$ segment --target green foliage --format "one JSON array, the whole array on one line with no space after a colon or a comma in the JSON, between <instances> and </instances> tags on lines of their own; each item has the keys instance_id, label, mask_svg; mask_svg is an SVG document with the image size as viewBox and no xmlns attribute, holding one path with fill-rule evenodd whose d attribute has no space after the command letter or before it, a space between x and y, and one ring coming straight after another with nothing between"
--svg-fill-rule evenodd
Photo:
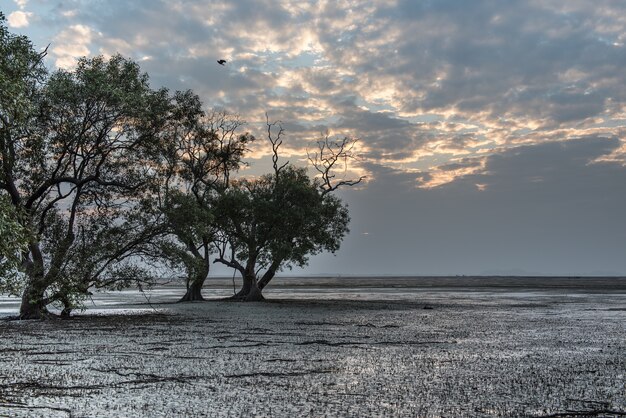
<instances>
[{"instance_id":1,"label":"green foliage","mask_svg":"<svg viewBox=\"0 0 626 418\"><path fill-rule=\"evenodd\" d=\"M0 93L0 132L10 129L17 129L22 135L26 129L23 123L31 118L35 109L32 99L37 96L38 85L44 80L47 73L42 61L44 54L35 51L28 37L13 34L8 31L4 15L0 12Z\"/></svg>"},{"instance_id":2,"label":"green foliage","mask_svg":"<svg viewBox=\"0 0 626 418\"><path fill-rule=\"evenodd\" d=\"M30 135L38 112L38 105L41 95L41 85L44 81L47 73L42 61L44 55L36 52L27 37L11 34L7 29L4 16L0 13L0 152L0 184L11 193L14 201L16 196L16 191L9 188L7 176L15 169L20 169L20 162L16 158L16 148L24 148L24 138ZM25 148L22 152L31 153L31 149Z\"/></svg>"},{"instance_id":3,"label":"green foliage","mask_svg":"<svg viewBox=\"0 0 626 418\"><path fill-rule=\"evenodd\" d=\"M339 199L328 194L337 187L311 180L303 168L276 165L282 130L274 140L270 134L274 155L274 173L255 180L231 181L230 175L244 164L242 158L253 136L239 131L245 122L224 112L204 113L199 97L190 91L170 93L165 89L153 90L137 64L120 56L81 58L73 70L60 70L49 75L41 62L46 53L37 53L27 38L9 33L0 12L0 232L1 236L0 291L16 293L24 287L22 317L36 317L50 304L60 304L67 310L78 307L93 289L118 289L132 285L149 285L154 275L148 268L158 262L186 272L189 281L202 284L208 273L211 255L217 251L222 262L248 272L267 267L269 280L280 266L306 266L310 255L325 251L335 252L348 231L349 213ZM228 247L233 255L228 261L225 254ZM329 175L332 164L321 174ZM18 266L26 273L20 276Z\"/></svg>"},{"instance_id":4,"label":"green foliage","mask_svg":"<svg viewBox=\"0 0 626 418\"><path fill-rule=\"evenodd\" d=\"M241 159L248 143L255 139L247 133L238 133L243 123L238 117L222 112L203 113L198 97L190 92L177 92L174 98L175 104L170 122L161 133L161 142L156 154L157 180L148 206L155 209L153 215L155 222L161 222L169 233L161 238L159 257L166 260L172 269L185 271L188 286L193 280L199 286L207 276L210 264L210 258L215 248L215 241L219 232L215 205L220 192L228 187L230 173L238 169L242 163Z\"/></svg>"},{"instance_id":5,"label":"green foliage","mask_svg":"<svg viewBox=\"0 0 626 418\"><path fill-rule=\"evenodd\" d=\"M234 252L234 258L241 267L252 262L255 266L255 271L274 265L276 270L281 266L305 266L310 256L323 251L335 252L348 230L349 217L347 209L336 196L321 193L319 185L308 177L305 169L287 165L276 173L265 175L255 180L241 180L225 191L220 201L219 212L223 214L222 223L228 244Z\"/></svg>"},{"instance_id":6,"label":"green foliage","mask_svg":"<svg viewBox=\"0 0 626 418\"><path fill-rule=\"evenodd\" d=\"M5 196L0 196L0 292L14 295L18 295L21 289L22 279L20 271L22 252L27 250L29 234L19 221L15 208L10 204Z\"/></svg>"},{"instance_id":7,"label":"green foliage","mask_svg":"<svg viewBox=\"0 0 626 418\"><path fill-rule=\"evenodd\" d=\"M166 197L166 201L162 209L171 230L179 237L182 242L200 242L203 238L212 239L212 235L215 234L214 221L214 215L211 209L211 201L207 198L200 202L191 194L185 193L179 190L171 190Z\"/></svg>"},{"instance_id":8,"label":"green foliage","mask_svg":"<svg viewBox=\"0 0 626 418\"><path fill-rule=\"evenodd\" d=\"M192 194L176 190L170 190L162 207L160 208L165 216L166 229L171 233L160 242L161 252L160 256L168 260L172 268L183 267L189 282L197 277L206 278L208 254L216 233L214 222L214 216L211 204L206 198L199 202Z\"/></svg>"},{"instance_id":9,"label":"green foliage","mask_svg":"<svg viewBox=\"0 0 626 418\"><path fill-rule=\"evenodd\" d=\"M90 287L116 287L142 281L137 261L150 251L150 241L158 232L142 220L142 200L151 189L156 175L153 165L155 150L159 148L161 133L170 122L176 102L165 89L155 90L150 88L147 75L141 72L137 64L118 55L108 59L101 57L80 59L75 69L58 71L48 77L42 62L43 54L36 53L27 38L9 34L2 18L0 25L0 189L10 197L11 204L24 216L22 224L31 226L34 234L22 261L26 271L25 293L29 306L22 308L35 311L22 314L35 316L48 304L58 301L70 307L87 294Z\"/></svg>"},{"instance_id":10,"label":"green foliage","mask_svg":"<svg viewBox=\"0 0 626 418\"><path fill-rule=\"evenodd\" d=\"M89 288L118 288L143 281L147 274L139 274L139 263L156 232L142 221L140 199L149 192L154 175L150 167L151 151L159 142L158 134L167 119L171 101L166 91L150 89L147 76L141 73L137 64L120 56L115 56L108 60L101 57L80 60L74 71L57 71L45 84L36 134L26 138L28 152L17 154L21 169L13 171L20 184L20 191L32 206L28 208L41 236L41 249L44 255L43 268L48 304L60 299L67 307L75 307L77 301L89 293Z\"/></svg>"},{"instance_id":11,"label":"green foliage","mask_svg":"<svg viewBox=\"0 0 626 418\"><path fill-rule=\"evenodd\" d=\"M339 249L341 241L348 232L349 217L347 208L336 196L321 193L318 185L308 177L304 168L296 168L288 166L276 176L274 191L274 199L277 205L272 216L276 217L278 228L274 228L269 248L273 259L283 259L287 265L292 264L302 267L308 263L308 257L323 251L335 252Z\"/></svg>"}]
</instances>

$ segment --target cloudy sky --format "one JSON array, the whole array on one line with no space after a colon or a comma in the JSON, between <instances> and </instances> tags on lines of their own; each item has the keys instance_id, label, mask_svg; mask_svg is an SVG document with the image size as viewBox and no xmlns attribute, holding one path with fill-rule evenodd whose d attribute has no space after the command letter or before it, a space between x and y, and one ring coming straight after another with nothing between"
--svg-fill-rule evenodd
<instances>
[{"instance_id":1,"label":"cloudy sky","mask_svg":"<svg viewBox=\"0 0 626 418\"><path fill-rule=\"evenodd\" d=\"M48 63L51 68L71 67L78 56L121 53L140 62L155 86L195 90L209 107L224 108L245 118L250 131L260 133L267 114L286 128L285 158L304 164L305 148L323 133L359 137L361 160L352 174L367 174L367 184L342 193L352 212L351 232L337 256L314 257L309 268L295 274L626 274L626 3L613 0L474 0L338 0L334 1L248 0L217 1L97 0L3 0L2 8L13 31L28 35L39 49L50 43ZM251 170L262 171L267 164L267 148L255 149ZM225 68L215 63L220 57L229 60Z\"/></svg>"}]
</instances>

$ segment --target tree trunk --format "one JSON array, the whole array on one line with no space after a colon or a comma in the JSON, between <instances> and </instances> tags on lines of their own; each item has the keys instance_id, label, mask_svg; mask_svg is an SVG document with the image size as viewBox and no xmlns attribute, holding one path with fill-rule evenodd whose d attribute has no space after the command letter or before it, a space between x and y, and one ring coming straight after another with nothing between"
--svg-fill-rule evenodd
<instances>
[{"instance_id":1,"label":"tree trunk","mask_svg":"<svg viewBox=\"0 0 626 418\"><path fill-rule=\"evenodd\" d=\"M282 261L283 260L274 260L268 269L262 277L258 282L258 286L261 291L265 288L270 281L271 281L279 267Z\"/></svg>"},{"instance_id":2,"label":"tree trunk","mask_svg":"<svg viewBox=\"0 0 626 418\"><path fill-rule=\"evenodd\" d=\"M243 281L243 285L240 291L232 297L228 298L228 300L249 301L263 301L264 299L262 292L258 285L255 272L256 256L250 256L246 264L245 269L241 268L238 268L242 275Z\"/></svg>"},{"instance_id":3,"label":"tree trunk","mask_svg":"<svg viewBox=\"0 0 626 418\"><path fill-rule=\"evenodd\" d=\"M29 283L24 291L21 302L20 311L20 319L41 319L49 315L46 306L44 295L45 291L45 287L43 287L36 281Z\"/></svg>"},{"instance_id":4,"label":"tree trunk","mask_svg":"<svg viewBox=\"0 0 626 418\"><path fill-rule=\"evenodd\" d=\"M73 309L73 307L71 303L67 298L63 297L62 296L61 301L63 305L63 308L60 315L63 318L69 318Z\"/></svg>"},{"instance_id":5,"label":"tree trunk","mask_svg":"<svg viewBox=\"0 0 626 418\"><path fill-rule=\"evenodd\" d=\"M191 270L192 274L196 274L187 281L187 289L186 294L177 302L203 301L205 300L202 295L201 291L209 272L208 255L206 261L200 269L195 269Z\"/></svg>"},{"instance_id":6,"label":"tree trunk","mask_svg":"<svg viewBox=\"0 0 626 418\"><path fill-rule=\"evenodd\" d=\"M240 300L247 301L263 301L264 299L261 290L258 286L256 278L254 274L246 274L244 277L243 296Z\"/></svg>"},{"instance_id":7,"label":"tree trunk","mask_svg":"<svg viewBox=\"0 0 626 418\"><path fill-rule=\"evenodd\" d=\"M244 301L263 301L264 299L261 290L258 286L257 282L256 277L254 273L246 272L243 276L243 285L240 291L232 297L227 299L233 300Z\"/></svg>"},{"instance_id":8,"label":"tree trunk","mask_svg":"<svg viewBox=\"0 0 626 418\"><path fill-rule=\"evenodd\" d=\"M206 276L197 276L194 280L193 279L187 288L186 294L177 302L203 301L205 300L202 295L201 290L203 286Z\"/></svg>"},{"instance_id":9,"label":"tree trunk","mask_svg":"<svg viewBox=\"0 0 626 418\"><path fill-rule=\"evenodd\" d=\"M26 273L28 277L28 281L22 296L20 310L20 319L40 319L49 316L45 299L45 292L49 284L44 273L44 261L39 247L39 243L35 242L30 242L29 248L32 259L28 258L24 261Z\"/></svg>"}]
</instances>

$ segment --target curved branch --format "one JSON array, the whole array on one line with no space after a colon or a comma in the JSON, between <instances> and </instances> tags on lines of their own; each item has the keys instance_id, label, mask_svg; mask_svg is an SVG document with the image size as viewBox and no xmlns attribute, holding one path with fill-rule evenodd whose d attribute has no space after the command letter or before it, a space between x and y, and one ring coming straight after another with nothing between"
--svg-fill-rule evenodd
<instances>
[{"instance_id":1,"label":"curved branch","mask_svg":"<svg viewBox=\"0 0 626 418\"><path fill-rule=\"evenodd\" d=\"M289 160L280 166L278 164L279 155L278 151L283 142L281 138L284 132L281 121L269 122L269 118L267 112L265 113L266 119L267 131L267 135L272 147L272 159L274 171L276 175L285 167L289 164ZM272 134L272 128L278 127L278 132L274 137Z\"/></svg>"}]
</instances>

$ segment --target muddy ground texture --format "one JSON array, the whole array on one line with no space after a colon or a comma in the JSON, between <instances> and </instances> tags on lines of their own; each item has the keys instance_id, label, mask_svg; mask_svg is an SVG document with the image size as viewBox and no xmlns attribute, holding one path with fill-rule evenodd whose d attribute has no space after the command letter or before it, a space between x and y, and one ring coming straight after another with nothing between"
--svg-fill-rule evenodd
<instances>
[{"instance_id":1,"label":"muddy ground texture","mask_svg":"<svg viewBox=\"0 0 626 418\"><path fill-rule=\"evenodd\" d=\"M626 416L626 295L622 293L592 293L557 290L527 292L430 290L397 300L382 300L370 289L369 298L355 301L279 299L262 303L205 302L186 304L156 304L148 313L129 315L80 315L68 320L40 321L0 321L0 416L108 416L505 416Z\"/></svg>"}]
</instances>

